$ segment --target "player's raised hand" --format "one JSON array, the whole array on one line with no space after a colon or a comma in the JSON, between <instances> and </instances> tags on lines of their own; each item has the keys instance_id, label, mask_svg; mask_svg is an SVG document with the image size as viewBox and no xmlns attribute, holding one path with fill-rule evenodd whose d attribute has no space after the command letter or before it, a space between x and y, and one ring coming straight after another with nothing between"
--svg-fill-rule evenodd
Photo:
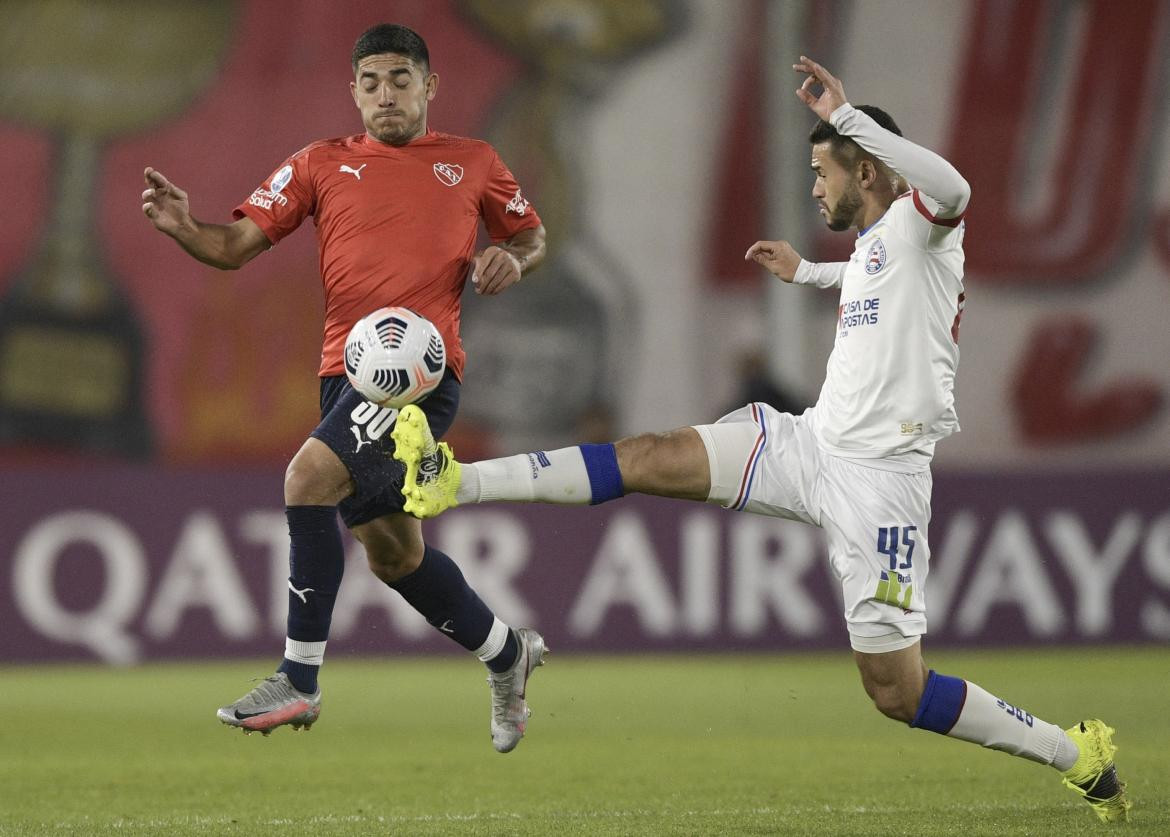
<instances>
[{"instance_id":1,"label":"player's raised hand","mask_svg":"<svg viewBox=\"0 0 1170 837\"><path fill-rule=\"evenodd\" d=\"M148 188L142 193L143 204L141 209L156 229L173 236L177 234L182 227L190 223L191 219L187 193L170 182L163 174L148 166L143 173Z\"/></svg>"},{"instance_id":2,"label":"player's raised hand","mask_svg":"<svg viewBox=\"0 0 1170 837\"><path fill-rule=\"evenodd\" d=\"M486 295L497 295L520 280L522 271L520 263L516 256L500 246L492 245L477 254L473 260L472 282L476 293Z\"/></svg>"},{"instance_id":3,"label":"player's raised hand","mask_svg":"<svg viewBox=\"0 0 1170 837\"><path fill-rule=\"evenodd\" d=\"M793 63L793 69L808 76L795 94L821 119L828 121L832 112L848 101L841 82L821 65L802 55L797 63ZM819 95L813 94L813 88L817 85L822 86L822 91Z\"/></svg>"},{"instance_id":4,"label":"player's raised hand","mask_svg":"<svg viewBox=\"0 0 1170 837\"><path fill-rule=\"evenodd\" d=\"M781 240L776 241L758 241L749 248L745 255L745 260L754 261L785 282L792 282L801 261L801 257L788 242Z\"/></svg>"}]
</instances>

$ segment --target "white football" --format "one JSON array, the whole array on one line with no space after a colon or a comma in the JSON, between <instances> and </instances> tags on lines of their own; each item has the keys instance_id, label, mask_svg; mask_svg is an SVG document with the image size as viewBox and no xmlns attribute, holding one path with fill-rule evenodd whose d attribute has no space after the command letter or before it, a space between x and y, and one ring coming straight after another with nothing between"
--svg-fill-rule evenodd
<instances>
[{"instance_id":1,"label":"white football","mask_svg":"<svg viewBox=\"0 0 1170 837\"><path fill-rule=\"evenodd\" d=\"M380 308L361 319L353 326L346 340L344 362L347 376L352 386L368 400L382 406L400 409L425 397L438 385L444 374L446 357L444 340L433 323L410 309L399 307Z\"/></svg>"}]
</instances>

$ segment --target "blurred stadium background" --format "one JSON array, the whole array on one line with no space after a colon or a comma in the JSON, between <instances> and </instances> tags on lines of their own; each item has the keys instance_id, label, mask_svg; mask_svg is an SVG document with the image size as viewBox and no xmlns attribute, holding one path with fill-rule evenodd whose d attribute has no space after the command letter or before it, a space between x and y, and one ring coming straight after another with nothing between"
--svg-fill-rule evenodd
<instances>
[{"instance_id":1,"label":"blurred stadium background","mask_svg":"<svg viewBox=\"0 0 1170 837\"><path fill-rule=\"evenodd\" d=\"M948 156L972 183L958 404L964 431L940 446L935 466L930 648L961 656L969 647L1080 661L1064 686L1069 700L1097 689L1097 663L1124 687L1126 646L1135 681L1170 695L1170 183L1169 2L1161 0L385 0L377 2L5 0L0 4L0 481L1 685L122 675L149 704L170 685L198 680L209 693L191 735L202 735L215 705L244 691L238 659L272 661L284 637L286 542L281 499L282 468L315 423L322 301L312 233L307 228L234 275L193 262L140 216L141 169L151 164L188 191L197 217L220 222L287 155L313 140L362 130L347 89L352 41L373 22L404 22L426 37L441 84L429 125L493 142L548 226L550 258L540 272L501 299L467 298L463 334L469 357L462 412L451 438L462 459L707 422L750 399L797 410L815 400L833 335L836 295L767 282L741 255L757 238L786 237L809 259L834 259L849 251L849 237L823 233L808 194L807 111L793 96L792 57L808 53L842 77L851 100L887 108L908 136ZM459 510L427 526L504 620L541 627L557 654L752 652L743 659L833 649L840 675L854 676L820 531L701 506L634 498L591 510L494 506ZM355 546L334 621L329 661L414 657L459 656L369 574ZM37 752L39 727L0 732L11 753ZM98 708L58 697L47 720ZM1165 723L1151 765L1170 776ZM3 689L6 719L32 694ZM710 657L689 663L697 679L712 671ZM462 826L506 830L515 823L489 820ZM133 713L109 715L133 736ZM157 665L198 660L227 668Z\"/></svg>"}]
</instances>

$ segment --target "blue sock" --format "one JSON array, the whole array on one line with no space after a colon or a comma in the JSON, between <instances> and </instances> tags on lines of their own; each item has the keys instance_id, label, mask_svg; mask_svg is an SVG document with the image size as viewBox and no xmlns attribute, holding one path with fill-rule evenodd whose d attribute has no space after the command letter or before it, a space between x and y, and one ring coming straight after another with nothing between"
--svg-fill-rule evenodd
<instances>
[{"instance_id":1,"label":"blue sock","mask_svg":"<svg viewBox=\"0 0 1170 837\"><path fill-rule=\"evenodd\" d=\"M949 733L959 718L966 700L967 692L967 683L963 679L942 675L931 669L915 718L910 722L911 727L921 728L945 735Z\"/></svg>"},{"instance_id":2,"label":"blue sock","mask_svg":"<svg viewBox=\"0 0 1170 837\"><path fill-rule=\"evenodd\" d=\"M390 584L416 610L423 615L430 624L470 651L477 652L483 648L496 621L494 614L467 583L461 571L451 558L431 546L426 546L422 562L414 572ZM518 646L513 632L509 629L502 650L491 659L484 661L492 671L503 671L512 666L518 655Z\"/></svg>"},{"instance_id":3,"label":"blue sock","mask_svg":"<svg viewBox=\"0 0 1170 837\"><path fill-rule=\"evenodd\" d=\"M312 693L317 690L317 678L325 643L328 638L333 608L344 570L344 554L335 506L291 506L286 508L290 539L290 564L286 656L277 670L287 674L294 687L303 692ZM302 649L305 655L291 651L292 645Z\"/></svg>"},{"instance_id":4,"label":"blue sock","mask_svg":"<svg viewBox=\"0 0 1170 837\"><path fill-rule=\"evenodd\" d=\"M617 460L615 446L611 443L605 444L581 444L579 448L584 461L591 488L591 504L598 504L624 496L624 487Z\"/></svg>"}]
</instances>

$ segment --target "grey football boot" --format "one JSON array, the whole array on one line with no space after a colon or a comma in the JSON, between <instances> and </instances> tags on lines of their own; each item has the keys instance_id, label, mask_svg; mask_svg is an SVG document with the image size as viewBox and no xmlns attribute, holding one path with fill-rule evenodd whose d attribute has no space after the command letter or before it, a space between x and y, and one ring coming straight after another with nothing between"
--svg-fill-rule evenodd
<instances>
[{"instance_id":1,"label":"grey football boot","mask_svg":"<svg viewBox=\"0 0 1170 837\"><path fill-rule=\"evenodd\" d=\"M242 728L246 735L258 730L267 736L278 726L288 724L296 730L303 728L307 731L317 719L321 710L321 688L311 695L300 692L294 688L285 673L277 672L263 680L243 697L217 711L218 720L228 725Z\"/></svg>"},{"instance_id":2,"label":"grey football boot","mask_svg":"<svg viewBox=\"0 0 1170 837\"><path fill-rule=\"evenodd\" d=\"M531 711L525 700L527 682L534 669L544 664L544 658L548 650L542 636L531 628L519 628L515 630L520 649L516 663L504 673L489 672L488 678L492 701L491 734L494 748L501 753L507 753L515 748L524 734Z\"/></svg>"}]
</instances>

